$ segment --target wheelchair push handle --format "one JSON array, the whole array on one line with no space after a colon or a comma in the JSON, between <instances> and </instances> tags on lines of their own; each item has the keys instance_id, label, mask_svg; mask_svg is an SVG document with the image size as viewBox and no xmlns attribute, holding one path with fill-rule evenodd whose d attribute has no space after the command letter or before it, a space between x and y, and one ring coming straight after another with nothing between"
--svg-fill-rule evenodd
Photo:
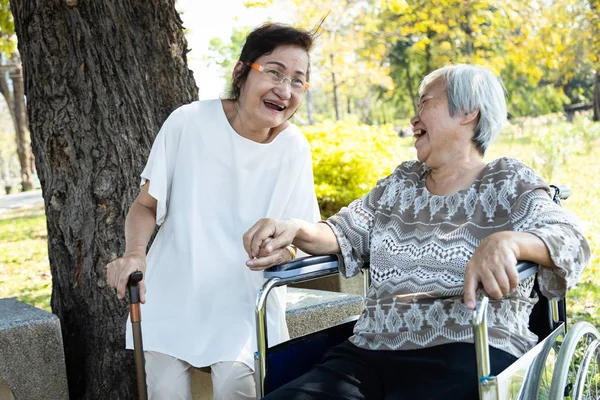
<instances>
[{"instance_id":1,"label":"wheelchair push handle","mask_svg":"<svg viewBox=\"0 0 600 400\"><path fill-rule=\"evenodd\" d=\"M556 203L560 205L560 200L564 200L568 199L571 194L571 190L568 186L562 185L550 185L551 188L554 189L553 200Z\"/></svg>"}]
</instances>

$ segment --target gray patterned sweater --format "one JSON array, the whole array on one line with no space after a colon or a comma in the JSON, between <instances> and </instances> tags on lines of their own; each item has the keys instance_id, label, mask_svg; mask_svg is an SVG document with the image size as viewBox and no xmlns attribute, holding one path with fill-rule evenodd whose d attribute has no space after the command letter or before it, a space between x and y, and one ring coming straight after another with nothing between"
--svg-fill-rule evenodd
<instances>
[{"instance_id":1,"label":"gray patterned sweater","mask_svg":"<svg viewBox=\"0 0 600 400\"><path fill-rule=\"evenodd\" d=\"M347 277L356 275L364 262L370 262L371 286L366 296L364 309L355 327L351 342L362 348L384 350L416 349L454 342L473 342L471 323L472 312L465 307L462 300L465 267L477 246L486 236L499 231L531 232L544 241L557 268L541 268L537 278L543 295L549 298L564 297L567 290L575 284L590 257L589 246L576 219L571 213L552 202L549 187L533 170L515 159L501 158L488 164L470 188L448 196L432 195L426 188L425 179L430 168L417 161L404 162L389 176L379 181L374 189L327 220L337 237L345 261L340 272ZM518 291L498 301L491 301L488 310L488 324L490 344L519 358L537 343L537 337L528 330L528 317L538 298L532 291L535 276L519 283Z\"/></svg>"}]
</instances>

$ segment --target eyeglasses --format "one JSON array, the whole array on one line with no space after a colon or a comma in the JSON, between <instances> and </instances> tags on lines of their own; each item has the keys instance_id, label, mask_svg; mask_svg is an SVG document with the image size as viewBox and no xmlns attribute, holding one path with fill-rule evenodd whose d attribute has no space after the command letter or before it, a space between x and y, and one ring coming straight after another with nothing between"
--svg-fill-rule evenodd
<instances>
[{"instance_id":1,"label":"eyeglasses","mask_svg":"<svg viewBox=\"0 0 600 400\"><path fill-rule=\"evenodd\" d=\"M260 64L243 62L246 65L260 72L270 80L274 84L281 84L287 79L290 83L291 90L297 93L302 93L310 88L310 83L305 82L301 79L296 77L292 77L288 76L277 70L271 69L267 69Z\"/></svg>"}]
</instances>

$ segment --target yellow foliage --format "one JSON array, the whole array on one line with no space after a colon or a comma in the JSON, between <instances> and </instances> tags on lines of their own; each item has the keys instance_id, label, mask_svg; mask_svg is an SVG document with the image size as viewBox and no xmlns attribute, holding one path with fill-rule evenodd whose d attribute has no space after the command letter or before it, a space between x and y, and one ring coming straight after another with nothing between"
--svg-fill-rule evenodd
<instances>
[{"instance_id":1,"label":"yellow foliage","mask_svg":"<svg viewBox=\"0 0 600 400\"><path fill-rule=\"evenodd\" d=\"M273 5L273 0L243 0L243 5L248 8L266 8Z\"/></svg>"}]
</instances>

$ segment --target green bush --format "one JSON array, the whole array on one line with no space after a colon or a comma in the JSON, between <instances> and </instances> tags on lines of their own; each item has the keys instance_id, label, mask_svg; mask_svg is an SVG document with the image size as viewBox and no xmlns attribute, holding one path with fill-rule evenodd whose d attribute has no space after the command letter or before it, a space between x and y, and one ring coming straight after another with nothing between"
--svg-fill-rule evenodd
<instances>
[{"instance_id":1,"label":"green bush","mask_svg":"<svg viewBox=\"0 0 600 400\"><path fill-rule=\"evenodd\" d=\"M413 140L408 138L400 138L391 125L371 126L360 124L356 118L337 122L324 122L318 125L301 127L311 145L316 193L321 210L322 217L326 218L337 212L340 208L349 204L353 200L360 197L373 188L378 180L390 174L399 163L409 158Z\"/></svg>"}]
</instances>

